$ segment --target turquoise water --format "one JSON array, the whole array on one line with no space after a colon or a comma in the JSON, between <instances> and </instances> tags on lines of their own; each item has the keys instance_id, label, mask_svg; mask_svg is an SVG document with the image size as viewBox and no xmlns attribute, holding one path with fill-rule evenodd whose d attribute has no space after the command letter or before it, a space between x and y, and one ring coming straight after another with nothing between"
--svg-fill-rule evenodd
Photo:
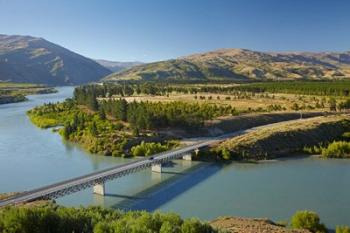
<instances>
[{"instance_id":1,"label":"turquoise water","mask_svg":"<svg viewBox=\"0 0 350 233\"><path fill-rule=\"evenodd\" d=\"M222 165L200 162L177 161L167 166L164 174L153 174L148 169L107 183L106 188L107 195L104 197L93 195L90 189L58 199L58 203L69 206L88 205L102 205L115 208L134 209L160 210L176 212L187 218L194 216L208 220L223 215L229 215L253 217L266 217L276 220L287 220L296 210L307 209L317 211L325 223L332 227L341 224L350 225L350 160L326 160L311 158L302 158L267 162L256 164L245 164L233 163L229 165ZM15 104L0 105L0 192L21 191L48 184L125 162L131 160L89 154L83 151L78 146L63 142L59 135L49 130L42 130L32 125L24 113L29 109L45 102L55 102L60 101L72 95L73 87L60 87L58 93L53 94L29 96L29 101Z\"/></svg>"}]
</instances>

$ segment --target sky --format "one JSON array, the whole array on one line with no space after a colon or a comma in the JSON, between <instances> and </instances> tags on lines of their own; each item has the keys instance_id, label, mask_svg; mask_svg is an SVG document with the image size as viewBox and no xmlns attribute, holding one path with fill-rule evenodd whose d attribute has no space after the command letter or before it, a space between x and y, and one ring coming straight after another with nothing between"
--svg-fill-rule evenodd
<instances>
[{"instance_id":1,"label":"sky","mask_svg":"<svg viewBox=\"0 0 350 233\"><path fill-rule=\"evenodd\" d=\"M242 48L261 51L350 51L350 0L190 0L0 0L0 34L30 35L44 38L78 53L91 58L118 61L136 61L149 62L174 58L181 56L223 48Z\"/></svg>"}]
</instances>

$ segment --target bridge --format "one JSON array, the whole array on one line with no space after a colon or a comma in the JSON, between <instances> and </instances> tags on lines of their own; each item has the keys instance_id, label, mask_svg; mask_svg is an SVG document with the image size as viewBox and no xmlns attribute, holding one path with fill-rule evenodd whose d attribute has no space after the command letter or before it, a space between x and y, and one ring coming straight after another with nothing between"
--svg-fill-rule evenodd
<instances>
[{"instance_id":1,"label":"bridge","mask_svg":"<svg viewBox=\"0 0 350 233\"><path fill-rule=\"evenodd\" d=\"M241 135L249 131L250 130L243 130L217 137L204 139L194 144L177 149L156 154L151 157L144 158L139 160L123 164L75 178L56 183L21 193L4 200L0 201L0 207L22 203L42 199L55 199L93 186L93 192L97 194L104 195L105 193L105 182L133 173L146 168L151 168L153 172L162 172L162 164L175 159L180 159L191 160L193 151L197 153L199 149L204 148L208 146L219 142L229 137Z\"/></svg>"},{"instance_id":2,"label":"bridge","mask_svg":"<svg viewBox=\"0 0 350 233\"><path fill-rule=\"evenodd\" d=\"M0 207L43 199L54 199L92 187L95 194L105 195L105 182L116 179L123 176L148 168L151 168L153 172L162 173L162 165L171 160L180 159L191 160L193 152L198 152L198 150L220 142L228 138L238 136L262 128L269 127L273 125L294 121L299 121L294 119L251 128L250 129L242 130L216 137L202 139L196 143L180 148L156 154L152 156L116 166L71 179L49 185L12 196L7 199L0 201Z\"/></svg>"}]
</instances>

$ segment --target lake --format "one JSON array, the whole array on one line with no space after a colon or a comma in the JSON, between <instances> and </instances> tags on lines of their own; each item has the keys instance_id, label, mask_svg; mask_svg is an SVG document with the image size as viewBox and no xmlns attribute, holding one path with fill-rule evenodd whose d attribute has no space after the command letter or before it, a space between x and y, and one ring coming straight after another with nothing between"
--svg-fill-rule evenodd
<instances>
[{"instance_id":1,"label":"lake","mask_svg":"<svg viewBox=\"0 0 350 233\"><path fill-rule=\"evenodd\" d=\"M290 159L264 162L257 164L232 163L227 165L192 161L176 161L164 169L165 173L160 174L152 173L149 169L106 183L107 196L103 197L92 194L91 188L59 199L58 203L69 206L90 205L102 205L113 208L158 210L176 212L185 218L194 216L208 221L218 216L227 215L254 217L266 217L275 220L287 220L298 210L308 209L318 212L322 220L330 227L342 224L350 225L350 160L326 160L314 158L294 158ZM31 124L26 115L26 111L36 106L44 103L61 101L68 97L72 96L73 87L58 87L59 93L29 96L29 101L12 104L0 105L0 192L22 191L70 178L129 161L130 159L115 158L89 154L73 144L64 142L59 135L51 130L40 129Z\"/></svg>"}]
</instances>

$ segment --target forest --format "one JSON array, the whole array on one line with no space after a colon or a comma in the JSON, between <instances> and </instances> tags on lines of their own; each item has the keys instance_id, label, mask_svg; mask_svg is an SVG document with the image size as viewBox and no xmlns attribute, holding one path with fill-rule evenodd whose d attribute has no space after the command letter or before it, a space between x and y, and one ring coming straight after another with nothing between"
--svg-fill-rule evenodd
<instances>
[{"instance_id":1,"label":"forest","mask_svg":"<svg viewBox=\"0 0 350 233\"><path fill-rule=\"evenodd\" d=\"M210 120L220 116L231 115L237 114L235 109L230 106L220 106L207 104L189 103L177 101L167 102L128 102L123 98L107 99L100 99L96 96L100 89L98 86L86 86L75 90L73 99L68 99L62 103L51 103L42 105L31 110L27 113L33 123L41 128L45 128L61 126L59 131L66 140L78 143L90 152L116 156L145 156L169 149L177 144L158 136L157 131L161 129L172 129L176 128L188 131L200 129L204 124L206 120Z\"/></svg>"},{"instance_id":2,"label":"forest","mask_svg":"<svg viewBox=\"0 0 350 233\"><path fill-rule=\"evenodd\" d=\"M180 127L188 129L196 129L203 126L205 120L210 120L220 116L236 114L236 110L230 106L221 106L206 104L189 103L177 101L167 102L138 102L134 101L129 103L123 98L103 100L99 101L97 100L98 96L109 96L112 90L119 90L116 85L111 87L105 86L90 85L76 88L74 92L74 99L78 105L84 105L93 111L100 111L102 116L106 114L110 115L117 120L125 121L131 124L132 128L136 131L146 129L151 129L167 127Z\"/></svg>"}]
</instances>

